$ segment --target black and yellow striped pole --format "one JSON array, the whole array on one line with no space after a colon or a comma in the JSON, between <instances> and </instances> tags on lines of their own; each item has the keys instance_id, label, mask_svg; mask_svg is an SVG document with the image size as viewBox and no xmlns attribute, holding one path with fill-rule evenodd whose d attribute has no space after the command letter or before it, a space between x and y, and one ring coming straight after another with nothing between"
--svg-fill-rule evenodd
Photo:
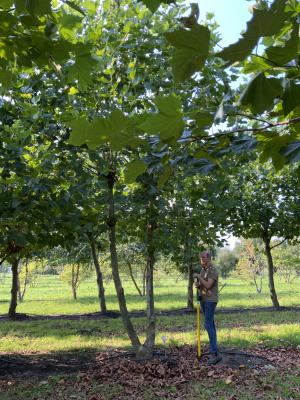
<instances>
[{"instance_id":1,"label":"black and yellow striped pole","mask_svg":"<svg viewBox=\"0 0 300 400\"><path fill-rule=\"evenodd\" d=\"M201 327L200 310L200 301L197 301L197 357L200 358L201 356Z\"/></svg>"}]
</instances>

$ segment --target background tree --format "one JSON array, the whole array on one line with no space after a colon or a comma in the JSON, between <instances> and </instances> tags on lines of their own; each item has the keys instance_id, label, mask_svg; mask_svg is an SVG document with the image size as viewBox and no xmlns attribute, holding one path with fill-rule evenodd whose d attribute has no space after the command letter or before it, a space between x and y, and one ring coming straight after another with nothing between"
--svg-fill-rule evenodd
<instances>
[{"instance_id":1,"label":"background tree","mask_svg":"<svg viewBox=\"0 0 300 400\"><path fill-rule=\"evenodd\" d=\"M215 261L214 261L219 271L222 278L228 278L228 277L235 269L239 260L239 256L238 255L234 250L226 248L218 248L217 251Z\"/></svg>"},{"instance_id":2,"label":"background tree","mask_svg":"<svg viewBox=\"0 0 300 400\"><path fill-rule=\"evenodd\" d=\"M232 175L225 197L228 206L226 218L228 218L228 227L235 236L247 238L259 238L263 240L268 267L269 287L271 299L274 307L279 308L279 303L275 289L274 276L274 265L272 255L272 249L289 239L299 236L299 202L298 177L292 169L285 168L282 172L276 174L272 168L267 166L263 167L256 163L252 163L237 171L234 178ZM272 240L275 236L281 238L280 242L272 245Z\"/></svg>"},{"instance_id":3,"label":"background tree","mask_svg":"<svg viewBox=\"0 0 300 400\"><path fill-rule=\"evenodd\" d=\"M274 249L273 253L274 265L277 270L279 275L283 277L284 281L289 284L298 276L300 272L300 248L299 244L291 244L288 242L284 242L281 246Z\"/></svg>"},{"instance_id":4,"label":"background tree","mask_svg":"<svg viewBox=\"0 0 300 400\"><path fill-rule=\"evenodd\" d=\"M263 241L256 239L247 239L241 241L239 248L240 252L240 256L236 268L236 272L238 276L254 284L256 289L257 293L262 293L262 288L263 276L266 265L263 253Z\"/></svg>"}]
</instances>

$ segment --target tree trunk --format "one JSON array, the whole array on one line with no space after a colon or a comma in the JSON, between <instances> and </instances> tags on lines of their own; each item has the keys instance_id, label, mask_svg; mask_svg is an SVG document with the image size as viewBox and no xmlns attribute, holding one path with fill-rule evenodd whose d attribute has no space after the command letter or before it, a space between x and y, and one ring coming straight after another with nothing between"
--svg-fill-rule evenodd
<instances>
[{"instance_id":1,"label":"tree trunk","mask_svg":"<svg viewBox=\"0 0 300 400\"><path fill-rule=\"evenodd\" d=\"M193 285L194 281L193 278L192 259L193 258L189 257L188 262L188 292L187 307L188 309L192 309L194 308L194 304L193 300L194 296L193 291Z\"/></svg>"},{"instance_id":2,"label":"tree trunk","mask_svg":"<svg viewBox=\"0 0 300 400\"><path fill-rule=\"evenodd\" d=\"M263 238L265 246L265 250L267 258L268 264L268 270L269 286L270 294L273 306L277 309L280 309L280 305L277 296L275 288L274 277L274 268L272 254L271 255L270 239L266 234Z\"/></svg>"},{"instance_id":3,"label":"tree trunk","mask_svg":"<svg viewBox=\"0 0 300 400\"><path fill-rule=\"evenodd\" d=\"M16 316L17 299L18 291L18 280L19 282L18 275L18 271L19 257L18 259L17 257L13 259L11 267L12 267L12 279L11 298L10 305L8 315L10 319L14 319Z\"/></svg>"},{"instance_id":4,"label":"tree trunk","mask_svg":"<svg viewBox=\"0 0 300 400\"><path fill-rule=\"evenodd\" d=\"M146 339L143 348L138 357L142 359L150 359L153 357L153 353L155 344L155 336L156 320L154 302L153 274L154 270L155 258L155 251L153 243L153 235L157 225L155 220L153 220L148 222L147 229L147 262L146 285L146 291L147 313L147 320Z\"/></svg>"},{"instance_id":5,"label":"tree trunk","mask_svg":"<svg viewBox=\"0 0 300 400\"><path fill-rule=\"evenodd\" d=\"M26 259L25 266L25 275L23 289L22 291L21 284L19 277L19 273L18 276L18 298L20 303L23 301L27 287L27 286L29 282L28 275L29 277L29 272L28 267L29 261L30 260Z\"/></svg>"},{"instance_id":6,"label":"tree trunk","mask_svg":"<svg viewBox=\"0 0 300 400\"><path fill-rule=\"evenodd\" d=\"M100 308L101 313L106 313L107 309L106 307L105 292L103 281L103 277L97 255L96 245L95 240L92 235L89 235L89 240L91 248L91 251L95 268L96 272L98 291L98 296Z\"/></svg>"},{"instance_id":7,"label":"tree trunk","mask_svg":"<svg viewBox=\"0 0 300 400\"><path fill-rule=\"evenodd\" d=\"M127 262L128 267L130 275L130 276L135 287L138 292L138 294L142 297L143 295L139 287L138 286L133 274L131 262L127 260L126 262Z\"/></svg>"},{"instance_id":8,"label":"tree trunk","mask_svg":"<svg viewBox=\"0 0 300 400\"><path fill-rule=\"evenodd\" d=\"M147 269L147 265L146 265L143 271L143 277L142 275L143 283L142 281L143 287L143 296L145 296L146 292L146 277Z\"/></svg>"},{"instance_id":9,"label":"tree trunk","mask_svg":"<svg viewBox=\"0 0 300 400\"><path fill-rule=\"evenodd\" d=\"M73 299L76 300L77 300L77 290L76 277L75 270L75 266L73 263L72 268L72 289ZM78 269L77 272L78 274Z\"/></svg>"},{"instance_id":10,"label":"tree trunk","mask_svg":"<svg viewBox=\"0 0 300 400\"><path fill-rule=\"evenodd\" d=\"M116 246L116 231L115 233L116 219L115 212L114 195L113 191L115 182L115 172L111 171L107 177L108 193L108 216L107 223L109 231L110 253L111 257L111 261L112 273L117 296L123 324L127 332L134 350L136 354L141 346L141 343L133 326L128 313L126 301L120 277L119 270L117 253Z\"/></svg>"}]
</instances>

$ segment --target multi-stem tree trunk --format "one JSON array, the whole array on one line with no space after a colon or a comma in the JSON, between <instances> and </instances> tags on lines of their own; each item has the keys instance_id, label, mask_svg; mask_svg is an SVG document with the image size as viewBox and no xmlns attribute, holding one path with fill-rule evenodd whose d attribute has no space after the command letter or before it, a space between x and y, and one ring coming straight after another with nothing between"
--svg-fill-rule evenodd
<instances>
[{"instance_id":1,"label":"multi-stem tree trunk","mask_svg":"<svg viewBox=\"0 0 300 400\"><path fill-rule=\"evenodd\" d=\"M28 259L26 259L25 264L25 275L24 279L23 288L21 287L20 276L18 272L18 299L20 303L23 301L29 280L29 271L28 266L29 262Z\"/></svg>"},{"instance_id":2,"label":"multi-stem tree trunk","mask_svg":"<svg viewBox=\"0 0 300 400\"><path fill-rule=\"evenodd\" d=\"M142 297L143 295L135 279L133 274L131 262L129 260L125 261L127 262L128 267L131 279L135 287L138 292L138 294Z\"/></svg>"},{"instance_id":3,"label":"multi-stem tree trunk","mask_svg":"<svg viewBox=\"0 0 300 400\"><path fill-rule=\"evenodd\" d=\"M112 273L117 296L122 319L125 328L127 332L133 347L134 352L138 355L143 346L141 346L141 343L134 328L132 324L128 313L126 301L120 277L119 270L117 253L116 246L116 217L115 213L114 192L115 179L116 179L115 171L112 170L107 176L108 194L108 215L107 222L109 233L110 250L111 260Z\"/></svg>"},{"instance_id":4,"label":"multi-stem tree trunk","mask_svg":"<svg viewBox=\"0 0 300 400\"><path fill-rule=\"evenodd\" d=\"M192 259L191 255L188 259L188 291L187 308L189 309L193 309L194 305L194 301L193 300L194 296L193 291L193 272L192 263Z\"/></svg>"},{"instance_id":5,"label":"multi-stem tree trunk","mask_svg":"<svg viewBox=\"0 0 300 400\"><path fill-rule=\"evenodd\" d=\"M92 235L88 235L90 244L92 256L96 272L98 291L98 296L100 308L101 313L106 313L107 309L106 306L105 291L103 281L103 277L100 266L97 254L96 243L94 238Z\"/></svg>"},{"instance_id":6,"label":"multi-stem tree trunk","mask_svg":"<svg viewBox=\"0 0 300 400\"><path fill-rule=\"evenodd\" d=\"M18 270L19 258L15 257L14 257L12 261L11 267L12 269L12 283L11 294L11 298L8 315L10 319L14 319L16 316L17 299L18 291L18 283L19 279L18 278Z\"/></svg>"},{"instance_id":7,"label":"multi-stem tree trunk","mask_svg":"<svg viewBox=\"0 0 300 400\"><path fill-rule=\"evenodd\" d=\"M262 276L260 273L259 278L256 277L256 273L254 271L253 279L256 289L257 293L259 293L259 295L262 291Z\"/></svg>"},{"instance_id":8,"label":"multi-stem tree trunk","mask_svg":"<svg viewBox=\"0 0 300 400\"><path fill-rule=\"evenodd\" d=\"M270 244L271 240L266 233L263 237L263 239L265 246L265 250L267 258L268 268L268 272L269 286L270 294L273 305L276 309L280 309L280 305L277 296L275 288L274 277L274 267L273 260L271 252L271 248Z\"/></svg>"}]
</instances>

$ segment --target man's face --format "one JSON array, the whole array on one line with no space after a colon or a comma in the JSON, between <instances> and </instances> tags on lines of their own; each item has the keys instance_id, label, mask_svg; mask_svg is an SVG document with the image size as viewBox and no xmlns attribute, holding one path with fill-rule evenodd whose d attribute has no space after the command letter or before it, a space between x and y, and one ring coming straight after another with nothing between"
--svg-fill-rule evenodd
<instances>
[{"instance_id":1,"label":"man's face","mask_svg":"<svg viewBox=\"0 0 300 400\"><path fill-rule=\"evenodd\" d=\"M210 257L209 254L205 253L203 254L201 254L200 257L200 263L204 268L208 267L210 261Z\"/></svg>"}]
</instances>

